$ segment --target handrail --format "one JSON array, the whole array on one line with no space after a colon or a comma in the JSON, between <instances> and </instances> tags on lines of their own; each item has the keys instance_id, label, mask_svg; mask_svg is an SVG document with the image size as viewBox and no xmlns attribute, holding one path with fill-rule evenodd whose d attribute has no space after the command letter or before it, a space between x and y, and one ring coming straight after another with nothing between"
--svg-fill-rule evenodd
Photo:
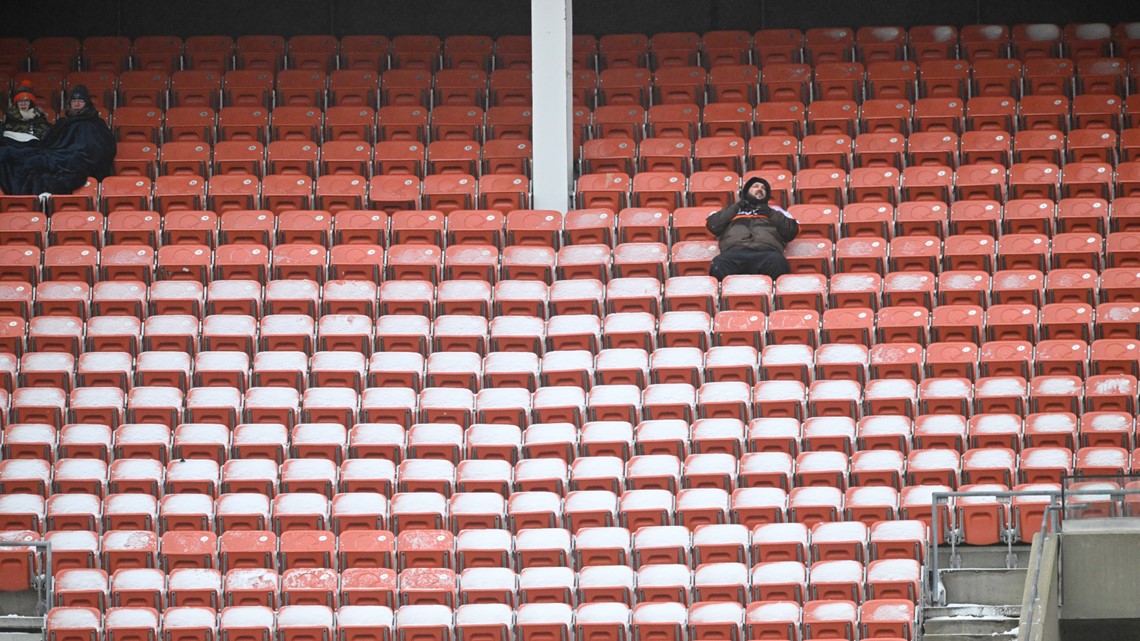
<instances>
[{"instance_id":1,"label":"handrail","mask_svg":"<svg viewBox=\"0 0 1140 641\"><path fill-rule=\"evenodd\" d=\"M34 581L33 585L38 593L38 607L44 616L51 609L54 596L52 550L51 541L0 541L0 547L19 547L42 548L44 556L44 570L42 578L38 581Z\"/></svg>"},{"instance_id":2,"label":"handrail","mask_svg":"<svg viewBox=\"0 0 1140 641\"><path fill-rule=\"evenodd\" d=\"M1117 488L1113 489L1101 488L1086 488L1072 489L1063 485L1061 489L1037 490L985 490L934 492L931 496L932 513L929 536L930 558L926 575L927 601L932 605L942 597L938 555L940 527L939 520L940 508L953 498L974 496L1012 499L1021 496L1049 496L1052 500L1047 508L1057 504L1060 515L1058 525L1066 510L1066 498L1071 496L1134 495L1140 495L1140 489ZM1113 479L1119 480L1120 476L1084 476L1080 477L1065 477L1080 482Z\"/></svg>"},{"instance_id":3,"label":"handrail","mask_svg":"<svg viewBox=\"0 0 1140 641\"><path fill-rule=\"evenodd\" d=\"M1022 496L1047 496L1052 499L1051 503L1060 497L1062 490L1056 489L1047 490L1015 490L995 491L985 490L934 492L932 498L931 528L929 534L930 560L927 566L926 579L926 591L928 603L932 605L942 598L941 591L941 582L938 553L939 549L940 529L939 519L941 506L949 504L950 499L954 498L975 496L979 497L1012 498Z\"/></svg>"},{"instance_id":4,"label":"handrail","mask_svg":"<svg viewBox=\"0 0 1140 641\"><path fill-rule=\"evenodd\" d=\"M1024 613L1022 617L1025 621L1025 633L1020 637L1026 641L1032 641L1033 621L1039 595L1038 585L1040 580L1044 543L1049 531L1059 528L1060 518L1063 511L1063 505L1054 503L1048 506L1039 532L1041 548L1039 549L1034 566L1030 572L1031 576L1030 580L1029 611Z\"/></svg>"}]
</instances>

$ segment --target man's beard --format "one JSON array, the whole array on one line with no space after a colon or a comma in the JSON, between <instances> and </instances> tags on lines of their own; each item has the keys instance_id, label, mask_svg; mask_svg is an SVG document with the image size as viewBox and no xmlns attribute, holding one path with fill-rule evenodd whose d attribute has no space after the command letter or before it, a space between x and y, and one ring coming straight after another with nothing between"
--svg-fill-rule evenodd
<instances>
[{"instance_id":1,"label":"man's beard","mask_svg":"<svg viewBox=\"0 0 1140 641\"><path fill-rule=\"evenodd\" d=\"M766 203L769 198L767 194L763 194L760 198L754 196L750 194L745 194L744 199L746 202L752 205L761 205Z\"/></svg>"}]
</instances>

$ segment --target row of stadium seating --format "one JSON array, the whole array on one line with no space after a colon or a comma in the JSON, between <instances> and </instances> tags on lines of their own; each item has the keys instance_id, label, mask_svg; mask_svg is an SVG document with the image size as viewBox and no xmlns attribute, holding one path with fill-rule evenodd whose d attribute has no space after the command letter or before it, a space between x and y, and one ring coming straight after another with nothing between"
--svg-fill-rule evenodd
<instances>
[{"instance_id":1,"label":"row of stadium seating","mask_svg":"<svg viewBox=\"0 0 1140 641\"><path fill-rule=\"evenodd\" d=\"M910 637L917 628L913 605L887 599L858 604L848 601L817 600L801 605L780 601L757 602L745 607L737 603L702 603L687 607L673 602L639 604L633 608L623 603L591 603L573 607L564 603L536 603L513 606L493 603L470 603L453 608L442 605L406 605L393 610L385 606L351 605L335 609L317 605L288 605L275 609L264 606L231 606L220 611L197 607L171 607L160 613L152 608L129 607L111 608L104 614L95 608L56 607L46 621L54 639L70 641L104 635L134 641L164 634L169 639L188 640L223 638L242 641L265 638L298 639L334 638L349 641L382 641L411 637L443 641L460 636L478 641L499 641L516 637L525 641L573 637L587 641L635 638L701 639L710 634L730 636L748 634L764 638L802 638L827 638L856 638L898 641Z\"/></svg>"},{"instance_id":2,"label":"row of stadium seating","mask_svg":"<svg viewBox=\"0 0 1140 641\"><path fill-rule=\"evenodd\" d=\"M694 104L699 107L722 102L853 100L860 103L869 99L965 98L986 96L1083 95L1129 96L1140 72L1122 58L1095 58L1073 61L1066 58L1036 58L1025 63L997 58L986 61L876 62L865 68L860 62L822 63L814 67L801 63L771 64L762 69L749 65L720 66L707 73L702 67L668 67L652 73L639 68L573 72L573 104L592 109L600 106ZM199 71L177 71L169 76L152 71L100 72L71 72L64 76L48 72L22 72L12 77L0 76L0 95L29 83L42 104L59 110L63 93L80 83L92 91L98 105L108 110L124 107L141 107L163 110L175 107L301 107L323 111L326 107L433 106L529 106L532 102L532 73L524 69L503 69L488 74L477 70L441 70L432 74L425 71L393 70L379 74L368 71L338 70L329 74L308 70L283 70L276 74L255 70L231 70L223 74Z\"/></svg>"},{"instance_id":3,"label":"row of stadium seating","mask_svg":"<svg viewBox=\"0 0 1140 641\"><path fill-rule=\"evenodd\" d=\"M574 35L573 60L576 68L597 69L702 65L707 68L725 64L766 64L782 62L822 62L955 59L1063 57L1134 57L1140 40L1140 26L1136 24L1073 23L1062 26L1048 23L1025 23L1012 26L973 24L958 29L948 25L911 27L891 26L851 28L767 29L750 34L746 31L714 31L703 34L688 32L645 34ZM133 39L103 35L80 40L73 37L7 38L0 41L0 71L46 71L64 73L80 69L119 72L130 69L172 71L187 69L225 71L234 68L276 70L290 68L330 71L334 69L495 69L528 66L532 47L529 36L460 36L402 35L391 38L377 35L349 35L340 39L327 35L300 35L287 38L275 35L220 36L204 35L182 39L172 36L144 36Z\"/></svg>"}]
</instances>

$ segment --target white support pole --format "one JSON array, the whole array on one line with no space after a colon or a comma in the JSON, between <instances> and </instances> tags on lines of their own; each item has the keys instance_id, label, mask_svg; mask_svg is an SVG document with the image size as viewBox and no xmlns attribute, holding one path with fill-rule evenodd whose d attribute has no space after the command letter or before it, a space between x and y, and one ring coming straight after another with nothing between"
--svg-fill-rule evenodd
<instances>
[{"instance_id":1,"label":"white support pole","mask_svg":"<svg viewBox=\"0 0 1140 641\"><path fill-rule=\"evenodd\" d=\"M533 119L533 208L555 210L565 213L569 207L573 181L572 155L573 151L571 94L572 88L572 0L531 0Z\"/></svg>"}]
</instances>

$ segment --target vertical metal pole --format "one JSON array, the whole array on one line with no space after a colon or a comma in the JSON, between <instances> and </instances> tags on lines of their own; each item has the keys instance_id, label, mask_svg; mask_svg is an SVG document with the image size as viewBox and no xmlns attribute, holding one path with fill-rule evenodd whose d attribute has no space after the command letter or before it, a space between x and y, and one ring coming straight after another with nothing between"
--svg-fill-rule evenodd
<instances>
[{"instance_id":1,"label":"vertical metal pole","mask_svg":"<svg viewBox=\"0 0 1140 641\"><path fill-rule=\"evenodd\" d=\"M932 604L939 605L941 584L939 572L939 523L940 501L946 497L940 493L935 493L932 498L931 530L930 535L931 540L929 565L930 571L929 596Z\"/></svg>"},{"instance_id":2,"label":"vertical metal pole","mask_svg":"<svg viewBox=\"0 0 1140 641\"><path fill-rule=\"evenodd\" d=\"M571 107L572 67L572 0L531 0L533 124L534 208L564 212L568 210L573 179L572 166L573 143Z\"/></svg>"},{"instance_id":3,"label":"vertical metal pole","mask_svg":"<svg viewBox=\"0 0 1140 641\"><path fill-rule=\"evenodd\" d=\"M51 544L48 541L45 554L45 576L44 580L45 590L45 616L53 608L54 592L54 573Z\"/></svg>"}]
</instances>

